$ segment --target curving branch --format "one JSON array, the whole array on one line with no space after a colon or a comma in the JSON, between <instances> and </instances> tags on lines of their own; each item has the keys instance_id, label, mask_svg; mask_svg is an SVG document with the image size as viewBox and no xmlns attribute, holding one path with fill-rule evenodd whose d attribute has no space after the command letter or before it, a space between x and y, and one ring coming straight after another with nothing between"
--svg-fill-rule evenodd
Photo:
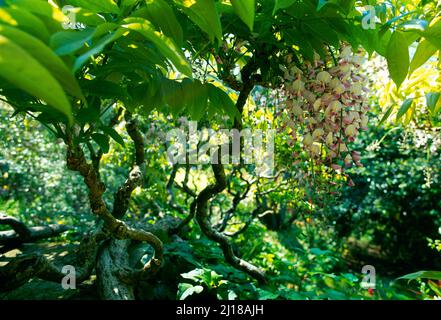
<instances>
[{"instance_id":1,"label":"curving branch","mask_svg":"<svg viewBox=\"0 0 441 320\"><path fill-rule=\"evenodd\" d=\"M20 241L24 242L28 241L31 237L31 231L24 223L17 219L13 217L7 216L6 214L0 213L0 225L8 225L14 230Z\"/></svg>"},{"instance_id":2,"label":"curving branch","mask_svg":"<svg viewBox=\"0 0 441 320\"><path fill-rule=\"evenodd\" d=\"M222 192L227 186L223 164L212 164L212 168L215 178L215 183L207 186L199 195L197 198L196 211L196 217L201 229L206 236L212 240L220 244L222 250L226 259L226 261L236 268L245 272L262 283L266 283L266 280L264 272L250 263L237 257L234 252L228 237L214 229L209 221L207 211L207 202L214 196Z\"/></svg>"},{"instance_id":3,"label":"curving branch","mask_svg":"<svg viewBox=\"0 0 441 320\"><path fill-rule=\"evenodd\" d=\"M161 240L151 233L145 232L141 230L132 228L122 221L117 219L108 209L102 197L105 190L105 186L98 174L94 169L93 165L88 163L80 146L73 144L72 138L69 134L66 141L67 147L67 164L69 169L79 172L83 177L86 184L89 190L89 200L92 212L103 220L104 224L104 230L116 239L121 240L127 239L134 240L144 241L151 245L155 250L155 254L151 261L146 264L152 263L159 264L162 262L162 244ZM126 181L124 192L131 189L141 175L136 174L136 179L128 178L129 182ZM130 199L131 190L123 195L127 195L127 204ZM142 165L139 161L143 160L143 155L141 159L137 153L137 158L136 162ZM134 132L129 129L132 134ZM135 165L135 169L139 165ZM136 136L134 140L138 139Z\"/></svg>"},{"instance_id":4,"label":"curving branch","mask_svg":"<svg viewBox=\"0 0 441 320\"><path fill-rule=\"evenodd\" d=\"M0 233L0 245L5 245L12 246L19 245L23 243L33 242L44 239L57 236L64 232L72 229L72 227L64 225L56 224L53 224L45 226L39 226L31 227L27 228L29 235L23 236L23 233L18 233L14 230L2 231Z\"/></svg>"},{"instance_id":5,"label":"curving branch","mask_svg":"<svg viewBox=\"0 0 441 320\"><path fill-rule=\"evenodd\" d=\"M196 211L197 201L196 202L197 196L196 192L191 189L188 185L188 182L190 174L191 167L189 163L188 156L187 159L185 167L185 172L184 179L182 183L182 185L176 184L177 188L181 190L186 193L187 197L187 199L192 196L193 200L190 205L189 209L189 213L185 219L172 231L176 234L177 234L186 226L192 221L195 215Z\"/></svg>"},{"instance_id":6,"label":"curving branch","mask_svg":"<svg viewBox=\"0 0 441 320\"><path fill-rule=\"evenodd\" d=\"M194 199L190 205L189 212L188 216L183 220L180 223L173 231L173 233L178 234L179 234L180 231L192 221L196 213L197 199Z\"/></svg>"},{"instance_id":7,"label":"curving branch","mask_svg":"<svg viewBox=\"0 0 441 320\"><path fill-rule=\"evenodd\" d=\"M243 193L239 192L233 192L230 187L230 185L228 185L228 193L229 193L233 196L232 205L228 210L223 217L223 219L214 227L220 232L224 232L227 227L228 223L233 216L237 209L237 208L242 201L248 196L249 192L254 181L250 182L244 178L242 173L239 168L239 178L247 184Z\"/></svg>"},{"instance_id":8,"label":"curving branch","mask_svg":"<svg viewBox=\"0 0 441 320\"><path fill-rule=\"evenodd\" d=\"M177 164L174 164L172 168L172 172L171 173L168 181L166 185L166 189L168 193L168 205L174 210L182 214L185 214L185 208L184 208L180 206L175 203L175 196L173 191L173 187L175 184L175 180L177 172L179 168Z\"/></svg>"},{"instance_id":9,"label":"curving branch","mask_svg":"<svg viewBox=\"0 0 441 320\"><path fill-rule=\"evenodd\" d=\"M125 181L124 185L119 188L114 197L114 202L112 214L114 217L120 219L124 216L128 209L131 196L132 193L135 188L142 185L145 165L145 145L143 136L139 131L137 123L130 112L126 111L125 115L126 125L126 129L133 142L135 149L135 162L127 180Z\"/></svg>"},{"instance_id":10,"label":"curving branch","mask_svg":"<svg viewBox=\"0 0 441 320\"><path fill-rule=\"evenodd\" d=\"M83 151L80 146L73 143L72 135L68 135L66 140L67 148L67 166L70 170L79 172L84 179L84 181L89 191L89 201L92 212L103 220L107 229L112 232L118 228L121 223L112 216L102 198L106 188L93 166L87 162L86 158Z\"/></svg>"},{"instance_id":11,"label":"curving branch","mask_svg":"<svg viewBox=\"0 0 441 320\"><path fill-rule=\"evenodd\" d=\"M0 268L0 292L6 292L19 287L26 283L33 278L38 278L49 281L61 283L62 279L66 276L62 271L62 267L66 265L71 265L75 267L76 273L76 279L77 283L81 283L89 278L93 271L101 241L104 239L105 235L100 228L85 237L80 244L75 252L56 260L51 260L43 255L29 255L15 259L6 265Z\"/></svg>"}]
</instances>

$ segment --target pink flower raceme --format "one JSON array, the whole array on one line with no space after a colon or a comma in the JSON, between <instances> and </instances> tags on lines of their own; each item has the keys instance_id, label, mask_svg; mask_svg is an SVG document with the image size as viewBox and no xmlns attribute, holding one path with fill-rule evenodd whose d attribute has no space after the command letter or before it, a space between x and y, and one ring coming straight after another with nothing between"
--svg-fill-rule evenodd
<instances>
[{"instance_id":1,"label":"pink flower raceme","mask_svg":"<svg viewBox=\"0 0 441 320\"><path fill-rule=\"evenodd\" d=\"M284 121L283 128L287 128L299 134L291 134L293 141L300 135L303 148L313 160L329 162L330 167L338 171L344 171L344 167L349 167L353 165L361 166L360 156L358 152L350 150L348 144L354 141L358 135L360 130L367 130L368 118L366 114L369 109L368 101L365 93L368 91L365 86L366 78L359 72L363 57L359 54L354 53L349 46L343 46L337 59L337 65L331 66L323 61L316 55L314 61L304 63L305 69L301 70L296 66L291 65L292 59L287 59L288 65L283 67L284 73L284 84L282 90L282 94L284 98Z\"/></svg>"}]
</instances>

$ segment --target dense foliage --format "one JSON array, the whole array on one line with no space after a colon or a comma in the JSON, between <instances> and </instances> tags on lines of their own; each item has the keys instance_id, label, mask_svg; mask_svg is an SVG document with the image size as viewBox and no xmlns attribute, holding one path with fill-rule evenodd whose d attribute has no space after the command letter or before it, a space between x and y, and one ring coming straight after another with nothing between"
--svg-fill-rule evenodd
<instances>
[{"instance_id":1,"label":"dense foliage","mask_svg":"<svg viewBox=\"0 0 441 320\"><path fill-rule=\"evenodd\" d=\"M70 298L137 299L430 299L441 297L439 240L441 231L440 123L441 119L441 76L440 69L441 31L440 2L432 1L261 0L201 1L161 0L51 0L0 0L0 224L12 227L10 216L31 227L52 224L72 227L43 252L47 257L68 244L67 254L40 261L41 247L26 247L20 241L18 262L0 263L0 277L5 298L24 298L42 281L58 295L61 266L68 260L78 269L83 288L66 292ZM196 120L199 130L246 129L267 133L261 142L268 147L274 137L274 152L255 149L254 162L236 163L201 152L201 158L212 160L192 163L188 154L176 162L170 160L170 150L178 144L169 135L179 128L186 139L194 139L189 131ZM361 286L364 265L372 265L378 270L375 287ZM208 145L220 152L221 147L203 133L195 143L197 148ZM20 269L25 263L33 263L34 273ZM6 259L11 251L10 244L2 243Z\"/></svg>"}]
</instances>

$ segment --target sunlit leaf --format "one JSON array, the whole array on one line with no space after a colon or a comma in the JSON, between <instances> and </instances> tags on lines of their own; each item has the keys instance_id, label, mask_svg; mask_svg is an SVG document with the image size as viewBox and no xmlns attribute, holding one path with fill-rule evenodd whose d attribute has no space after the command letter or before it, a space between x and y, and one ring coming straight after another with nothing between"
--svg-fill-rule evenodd
<instances>
[{"instance_id":1,"label":"sunlit leaf","mask_svg":"<svg viewBox=\"0 0 441 320\"><path fill-rule=\"evenodd\" d=\"M72 115L71 106L59 82L51 75L49 71L45 68L34 58L22 48L6 37L0 35L0 76L19 88L38 98L43 100L56 109L66 115L68 120L72 123L73 119Z\"/></svg>"},{"instance_id":2,"label":"sunlit leaf","mask_svg":"<svg viewBox=\"0 0 441 320\"><path fill-rule=\"evenodd\" d=\"M389 72L391 77L397 86L399 88L406 77L408 73L409 67L409 51L407 43L407 39L403 32L396 31L392 34L387 50L387 59Z\"/></svg>"}]
</instances>

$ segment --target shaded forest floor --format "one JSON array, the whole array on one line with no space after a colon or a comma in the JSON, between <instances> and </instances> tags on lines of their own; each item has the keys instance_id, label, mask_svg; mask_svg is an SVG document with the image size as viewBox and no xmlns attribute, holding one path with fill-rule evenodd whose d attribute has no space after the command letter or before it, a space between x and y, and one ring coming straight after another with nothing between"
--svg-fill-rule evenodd
<instances>
[{"instance_id":1,"label":"shaded forest floor","mask_svg":"<svg viewBox=\"0 0 441 320\"><path fill-rule=\"evenodd\" d=\"M58 283L36 279L31 280L21 287L9 292L0 294L0 300L95 300L99 299L95 281L96 277L92 276L89 280L77 285L77 289L72 289L66 290ZM76 248L76 243L54 242L41 242L30 244L24 244L12 250L0 248L0 267L5 265L14 258L29 254L43 254L50 259L64 256ZM349 269L358 270L365 261L375 261L380 264L387 261L386 257L382 257L381 250L378 246L370 246L360 242L356 239L352 238L347 242L350 249L341 257L346 263ZM384 277L383 280L388 280Z\"/></svg>"}]
</instances>

